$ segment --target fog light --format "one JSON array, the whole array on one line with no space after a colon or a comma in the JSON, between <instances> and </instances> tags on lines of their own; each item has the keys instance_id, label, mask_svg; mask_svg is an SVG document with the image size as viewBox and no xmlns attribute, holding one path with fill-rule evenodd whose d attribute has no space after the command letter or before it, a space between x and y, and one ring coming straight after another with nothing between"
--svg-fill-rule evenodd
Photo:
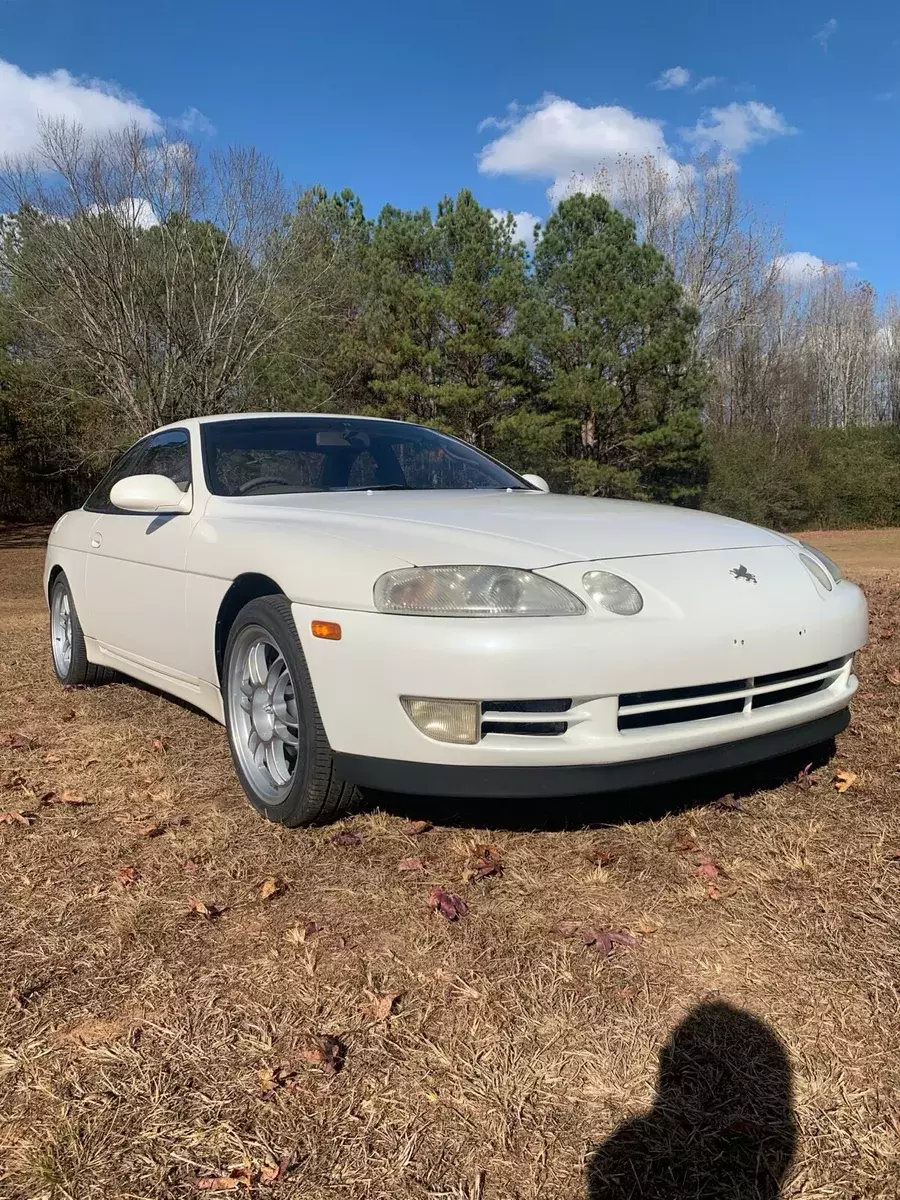
<instances>
[{"instance_id":1,"label":"fog light","mask_svg":"<svg viewBox=\"0 0 900 1200\"><path fill-rule=\"evenodd\" d=\"M401 702L411 720L420 731L431 739L447 743L462 744L474 744L479 740L480 703L472 701L448 700L403 696Z\"/></svg>"}]
</instances>

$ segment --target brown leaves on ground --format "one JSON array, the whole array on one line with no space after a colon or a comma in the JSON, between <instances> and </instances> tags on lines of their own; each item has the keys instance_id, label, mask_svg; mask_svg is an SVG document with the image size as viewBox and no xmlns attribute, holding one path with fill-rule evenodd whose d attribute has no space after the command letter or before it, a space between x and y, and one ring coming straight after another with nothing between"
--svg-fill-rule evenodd
<instances>
[{"instance_id":1,"label":"brown leaves on ground","mask_svg":"<svg viewBox=\"0 0 900 1200\"><path fill-rule=\"evenodd\" d=\"M140 878L140 873L136 867L129 865L120 868L117 872L115 878L115 884L123 890L136 884Z\"/></svg>"},{"instance_id":2,"label":"brown leaves on ground","mask_svg":"<svg viewBox=\"0 0 900 1200\"><path fill-rule=\"evenodd\" d=\"M43 794L40 798L40 805L59 805L71 807L88 807L89 803L79 794L70 789L66 788L59 792L49 791Z\"/></svg>"},{"instance_id":3,"label":"brown leaves on ground","mask_svg":"<svg viewBox=\"0 0 900 1200\"><path fill-rule=\"evenodd\" d=\"M190 897L188 903L188 912L196 915L207 920L213 920L219 918L226 910L226 906L211 902L206 902L194 897Z\"/></svg>"},{"instance_id":4,"label":"brown leaves on ground","mask_svg":"<svg viewBox=\"0 0 900 1200\"><path fill-rule=\"evenodd\" d=\"M609 866L618 860L619 855L615 852L602 847L595 846L588 849L584 855L585 859L596 867L603 868Z\"/></svg>"},{"instance_id":5,"label":"brown leaves on ground","mask_svg":"<svg viewBox=\"0 0 900 1200\"><path fill-rule=\"evenodd\" d=\"M146 838L154 838L162 835L167 830L167 824L164 822L156 822L143 825L138 831L140 836Z\"/></svg>"},{"instance_id":6,"label":"brown leaves on ground","mask_svg":"<svg viewBox=\"0 0 900 1200\"><path fill-rule=\"evenodd\" d=\"M242 1166L233 1169L228 1175L201 1177L194 1182L195 1189L209 1191L232 1191L240 1189L250 1190L254 1183L253 1174L248 1167Z\"/></svg>"},{"instance_id":7,"label":"brown leaves on ground","mask_svg":"<svg viewBox=\"0 0 900 1200\"><path fill-rule=\"evenodd\" d=\"M637 946L637 941L628 931L605 929L586 928L580 930L579 937L584 945L591 946L604 957L609 956L616 945L630 950Z\"/></svg>"},{"instance_id":8,"label":"brown leaves on ground","mask_svg":"<svg viewBox=\"0 0 900 1200\"><path fill-rule=\"evenodd\" d=\"M693 872L696 877L703 879L714 879L725 872L710 858L703 858L700 863Z\"/></svg>"},{"instance_id":9,"label":"brown leaves on ground","mask_svg":"<svg viewBox=\"0 0 900 1200\"><path fill-rule=\"evenodd\" d=\"M815 785L819 783L819 776L813 772L813 764L809 763L797 774L796 783L802 791L808 791Z\"/></svg>"},{"instance_id":10,"label":"brown leaves on ground","mask_svg":"<svg viewBox=\"0 0 900 1200\"><path fill-rule=\"evenodd\" d=\"M38 744L37 740L16 732L5 732L0 735L0 746L7 747L16 750L30 750L36 747Z\"/></svg>"},{"instance_id":11,"label":"brown leaves on ground","mask_svg":"<svg viewBox=\"0 0 900 1200\"><path fill-rule=\"evenodd\" d=\"M0 824L12 824L16 823L29 826L38 819L35 813L24 811L9 811L0 813Z\"/></svg>"},{"instance_id":12,"label":"brown leaves on ground","mask_svg":"<svg viewBox=\"0 0 900 1200\"><path fill-rule=\"evenodd\" d=\"M352 829L345 829L333 835L329 840L333 844L339 846L354 846L360 844L362 840L360 835Z\"/></svg>"},{"instance_id":13,"label":"brown leaves on ground","mask_svg":"<svg viewBox=\"0 0 900 1200\"><path fill-rule=\"evenodd\" d=\"M259 895L259 899L263 901L271 900L284 892L286 884L279 877L271 876L265 879L260 886Z\"/></svg>"},{"instance_id":14,"label":"brown leaves on ground","mask_svg":"<svg viewBox=\"0 0 900 1200\"><path fill-rule=\"evenodd\" d=\"M893 686L900 687L900 667L894 665L886 676L887 682Z\"/></svg>"},{"instance_id":15,"label":"brown leaves on ground","mask_svg":"<svg viewBox=\"0 0 900 1200\"><path fill-rule=\"evenodd\" d=\"M468 914L468 906L462 898L437 885L428 893L428 906L440 913L449 921L454 921Z\"/></svg>"},{"instance_id":16,"label":"brown leaves on ground","mask_svg":"<svg viewBox=\"0 0 900 1200\"><path fill-rule=\"evenodd\" d=\"M431 822L426 820L409 821L404 831L409 836L414 837L418 837L431 830L433 826Z\"/></svg>"},{"instance_id":17,"label":"brown leaves on ground","mask_svg":"<svg viewBox=\"0 0 900 1200\"><path fill-rule=\"evenodd\" d=\"M837 769L834 774L834 784L835 788L838 793L844 793L855 784L858 778L857 774L851 771Z\"/></svg>"},{"instance_id":18,"label":"brown leaves on ground","mask_svg":"<svg viewBox=\"0 0 900 1200\"><path fill-rule=\"evenodd\" d=\"M690 835L679 835L671 844L671 849L677 853L691 853L696 852L700 849L700 845L695 837Z\"/></svg>"},{"instance_id":19,"label":"brown leaves on ground","mask_svg":"<svg viewBox=\"0 0 900 1200\"><path fill-rule=\"evenodd\" d=\"M346 1056L346 1047L339 1037L328 1034L324 1034L317 1037L313 1044L301 1051L301 1057L307 1062L321 1069L327 1076L332 1077L343 1068Z\"/></svg>"},{"instance_id":20,"label":"brown leaves on ground","mask_svg":"<svg viewBox=\"0 0 900 1200\"><path fill-rule=\"evenodd\" d=\"M376 993L366 988L367 1003L363 1007L363 1013L372 1020L378 1022L387 1021L392 1014L395 1005L403 993L396 992Z\"/></svg>"},{"instance_id":21,"label":"brown leaves on ground","mask_svg":"<svg viewBox=\"0 0 900 1200\"><path fill-rule=\"evenodd\" d=\"M496 846L471 842L468 846L468 858L466 867L463 873L463 882L467 883L483 879L495 874L501 874L503 870L502 854Z\"/></svg>"},{"instance_id":22,"label":"brown leaves on ground","mask_svg":"<svg viewBox=\"0 0 900 1200\"><path fill-rule=\"evenodd\" d=\"M420 871L426 869L426 863L424 859L417 857L409 857L400 861L397 866L397 871Z\"/></svg>"},{"instance_id":23,"label":"brown leaves on ground","mask_svg":"<svg viewBox=\"0 0 900 1200\"><path fill-rule=\"evenodd\" d=\"M165 739L161 737L154 737L151 743L151 749L157 753L165 753L167 746Z\"/></svg>"},{"instance_id":24,"label":"brown leaves on ground","mask_svg":"<svg viewBox=\"0 0 900 1200\"><path fill-rule=\"evenodd\" d=\"M296 1072L292 1071L284 1063L274 1067L264 1066L258 1072L261 1099L271 1099L279 1090L296 1091Z\"/></svg>"}]
</instances>

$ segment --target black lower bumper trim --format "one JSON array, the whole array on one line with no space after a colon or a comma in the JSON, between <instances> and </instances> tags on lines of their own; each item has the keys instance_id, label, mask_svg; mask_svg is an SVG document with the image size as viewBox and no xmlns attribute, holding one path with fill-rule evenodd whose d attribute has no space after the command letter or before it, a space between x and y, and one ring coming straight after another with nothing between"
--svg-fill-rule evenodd
<instances>
[{"instance_id":1,"label":"black lower bumper trim","mask_svg":"<svg viewBox=\"0 0 900 1200\"><path fill-rule=\"evenodd\" d=\"M849 707L811 722L736 741L666 756L618 763L562 765L510 766L451 765L422 763L337 753L333 756L339 774L348 782L382 791L428 796L503 798L546 798L609 792L667 783L682 779L737 768L812 746L833 737L847 727L850 718Z\"/></svg>"}]
</instances>

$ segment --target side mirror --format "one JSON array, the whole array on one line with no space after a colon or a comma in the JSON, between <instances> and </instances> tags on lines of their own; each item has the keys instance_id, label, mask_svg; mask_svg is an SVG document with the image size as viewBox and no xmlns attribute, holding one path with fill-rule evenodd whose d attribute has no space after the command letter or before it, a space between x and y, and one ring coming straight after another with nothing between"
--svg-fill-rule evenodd
<instances>
[{"instance_id":1,"label":"side mirror","mask_svg":"<svg viewBox=\"0 0 900 1200\"><path fill-rule=\"evenodd\" d=\"M545 493L549 493L550 489L549 485L540 475L529 473L524 473L522 478L538 490Z\"/></svg>"},{"instance_id":2,"label":"side mirror","mask_svg":"<svg viewBox=\"0 0 900 1200\"><path fill-rule=\"evenodd\" d=\"M190 511L191 503L190 489L185 493L171 480L165 476L150 474L130 476L118 481L110 490L110 502L117 508L128 511L155 513L177 513Z\"/></svg>"}]
</instances>

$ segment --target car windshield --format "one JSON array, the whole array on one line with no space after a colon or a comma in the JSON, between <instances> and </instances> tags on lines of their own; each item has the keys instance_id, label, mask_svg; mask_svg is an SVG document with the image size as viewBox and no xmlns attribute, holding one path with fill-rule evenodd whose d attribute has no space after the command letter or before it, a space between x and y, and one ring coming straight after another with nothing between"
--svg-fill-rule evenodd
<instances>
[{"instance_id":1,"label":"car windshield","mask_svg":"<svg viewBox=\"0 0 900 1200\"><path fill-rule=\"evenodd\" d=\"M266 417L204 423L201 427L206 483L213 494L228 496L369 490L530 489L523 479L464 442L420 426L387 420L322 417Z\"/></svg>"}]
</instances>

